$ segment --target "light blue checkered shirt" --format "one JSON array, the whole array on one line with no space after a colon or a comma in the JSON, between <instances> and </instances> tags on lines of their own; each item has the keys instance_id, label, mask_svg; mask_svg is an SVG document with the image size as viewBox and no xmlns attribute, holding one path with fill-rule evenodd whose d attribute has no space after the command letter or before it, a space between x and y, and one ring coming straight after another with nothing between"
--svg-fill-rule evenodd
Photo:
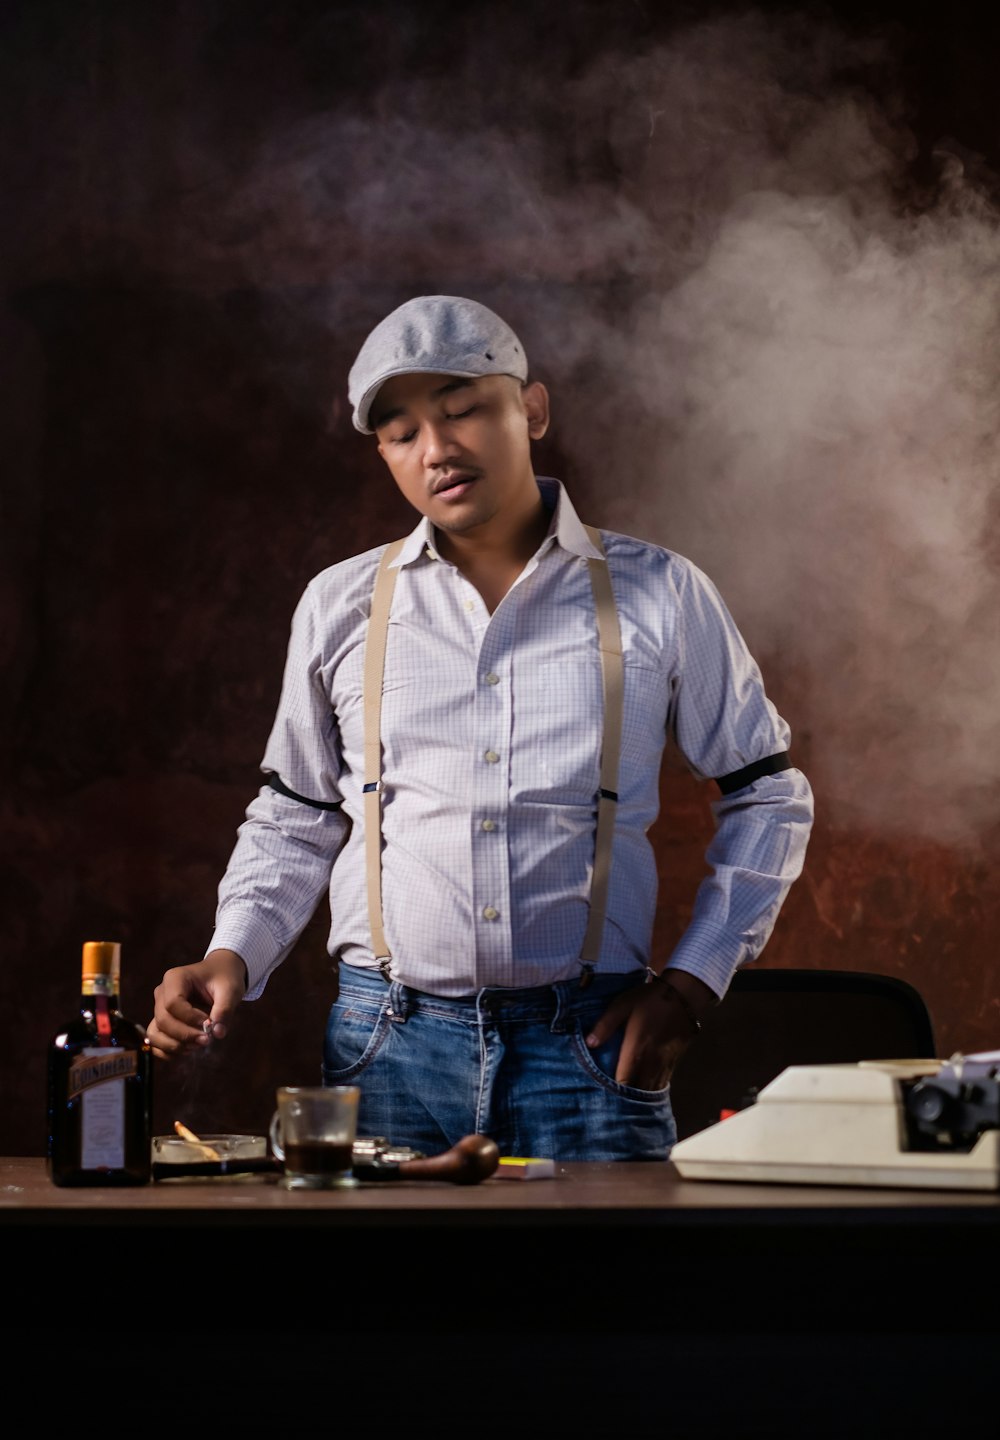
<instances>
[{"instance_id":1,"label":"light blue checkered shirt","mask_svg":"<svg viewBox=\"0 0 1000 1440\"><path fill-rule=\"evenodd\" d=\"M538 483L553 514L548 536L491 617L477 590L436 551L433 527L422 519L402 548L387 643L383 704L383 906L393 977L421 990L448 996L472 995L482 986L533 986L579 975L593 860L603 707L594 601L585 557L596 554L561 483L541 478ZM363 807L362 653L380 547L327 568L308 585L294 614L280 703L261 766L297 795L342 805L336 812L311 807L265 786L249 806L223 880L211 946L239 952L247 965L251 1000L290 951L328 888L331 917L329 952L352 965L373 966L367 907ZM656 859L646 834L658 812L661 758L668 731L696 776L720 777L789 747L789 729L766 696L759 671L712 582L690 562L664 548L602 531L619 614L625 661L625 702L615 835L600 972L628 972L649 963L657 885ZM736 967L761 953L790 885L801 871L813 814L811 789L801 772L790 768L713 802L716 828L690 923L669 960L724 994Z\"/></svg>"}]
</instances>

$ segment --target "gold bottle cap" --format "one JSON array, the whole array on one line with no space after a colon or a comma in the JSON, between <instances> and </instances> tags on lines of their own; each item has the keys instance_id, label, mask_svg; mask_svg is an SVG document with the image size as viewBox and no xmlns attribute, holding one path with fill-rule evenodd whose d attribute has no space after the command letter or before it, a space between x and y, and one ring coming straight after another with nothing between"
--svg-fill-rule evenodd
<instances>
[{"instance_id":1,"label":"gold bottle cap","mask_svg":"<svg viewBox=\"0 0 1000 1440\"><path fill-rule=\"evenodd\" d=\"M119 942L84 942L82 960L82 974L84 979L106 976L110 976L117 981L120 975L120 953L121 947Z\"/></svg>"}]
</instances>

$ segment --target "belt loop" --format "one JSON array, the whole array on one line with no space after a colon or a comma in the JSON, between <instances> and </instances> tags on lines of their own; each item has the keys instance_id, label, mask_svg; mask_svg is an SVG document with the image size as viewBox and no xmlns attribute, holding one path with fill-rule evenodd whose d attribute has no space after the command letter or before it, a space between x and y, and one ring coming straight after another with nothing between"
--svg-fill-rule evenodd
<instances>
[{"instance_id":1,"label":"belt loop","mask_svg":"<svg viewBox=\"0 0 1000 1440\"><path fill-rule=\"evenodd\" d=\"M391 981L389 988L389 998L386 1013L391 1020L396 1023L405 1023L411 1008L406 986L401 981Z\"/></svg>"},{"instance_id":2,"label":"belt loop","mask_svg":"<svg viewBox=\"0 0 1000 1440\"><path fill-rule=\"evenodd\" d=\"M565 1034L572 1028L572 1012L570 1000L571 988L567 982L555 982L551 988L555 1003L550 1029L552 1034Z\"/></svg>"}]
</instances>

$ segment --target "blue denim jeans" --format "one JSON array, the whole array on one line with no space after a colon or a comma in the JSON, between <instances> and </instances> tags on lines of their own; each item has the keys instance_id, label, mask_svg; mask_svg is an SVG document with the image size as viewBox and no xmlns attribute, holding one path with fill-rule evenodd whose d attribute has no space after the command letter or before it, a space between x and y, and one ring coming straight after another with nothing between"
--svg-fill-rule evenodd
<instances>
[{"instance_id":1,"label":"blue denim jeans","mask_svg":"<svg viewBox=\"0 0 1000 1440\"><path fill-rule=\"evenodd\" d=\"M621 1031L596 1051L587 1050L584 1037L615 994L644 979L644 975L595 976L585 988L576 979L533 989L484 989L469 999L443 999L385 979L377 972L341 965L339 994L329 1014L324 1043L323 1080L328 1085L354 1083L361 1087L358 1136L384 1136L394 1144L411 1146L429 1155L447 1150L468 1133L492 1136L503 1154L594 1161L665 1160L676 1137L668 1090L647 1091L620 1084L613 1079L622 1037Z\"/></svg>"}]
</instances>

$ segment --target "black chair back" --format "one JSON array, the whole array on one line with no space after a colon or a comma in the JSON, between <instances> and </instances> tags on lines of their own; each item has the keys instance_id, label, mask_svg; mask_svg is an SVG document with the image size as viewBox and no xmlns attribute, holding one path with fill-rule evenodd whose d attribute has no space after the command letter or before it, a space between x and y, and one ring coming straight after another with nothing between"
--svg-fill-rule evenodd
<instances>
[{"instance_id":1,"label":"black chair back","mask_svg":"<svg viewBox=\"0 0 1000 1440\"><path fill-rule=\"evenodd\" d=\"M721 1005L706 1017L701 1034L679 1061L670 1087L679 1140L717 1122L723 1110L741 1108L757 1092L789 1065L841 1063L865 1060L936 1059L932 1020L923 998L912 985L895 977L867 972L796 969L738 970Z\"/></svg>"}]
</instances>

